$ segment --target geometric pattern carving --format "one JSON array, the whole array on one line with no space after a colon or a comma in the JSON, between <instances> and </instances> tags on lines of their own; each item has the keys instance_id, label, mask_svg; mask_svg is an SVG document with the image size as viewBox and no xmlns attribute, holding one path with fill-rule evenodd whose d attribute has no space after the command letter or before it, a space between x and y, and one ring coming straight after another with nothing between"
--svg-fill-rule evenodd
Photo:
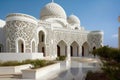
<instances>
[{"instance_id":1,"label":"geometric pattern carving","mask_svg":"<svg viewBox=\"0 0 120 80\"><path fill-rule=\"evenodd\" d=\"M88 38L89 43L93 48L93 46L100 47L102 43L102 35L100 34L91 34L93 35L89 35Z\"/></svg>"},{"instance_id":2,"label":"geometric pattern carving","mask_svg":"<svg viewBox=\"0 0 120 80\"><path fill-rule=\"evenodd\" d=\"M31 48L31 40L35 38L36 31L37 25L34 24L29 22L23 21L16 20L12 21L8 21L5 27L6 37L7 39L8 37L11 43L10 46L11 44L11 48L15 48L16 44L14 43L16 43L16 39L18 38L22 38L25 42L25 47L27 48Z\"/></svg>"}]
</instances>

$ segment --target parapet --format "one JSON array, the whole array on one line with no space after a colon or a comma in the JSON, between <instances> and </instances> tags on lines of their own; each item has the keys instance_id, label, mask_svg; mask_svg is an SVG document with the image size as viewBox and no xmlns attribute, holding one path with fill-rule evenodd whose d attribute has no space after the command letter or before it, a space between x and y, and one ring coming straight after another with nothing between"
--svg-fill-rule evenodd
<instances>
[{"instance_id":1,"label":"parapet","mask_svg":"<svg viewBox=\"0 0 120 80\"><path fill-rule=\"evenodd\" d=\"M105 33L103 31L95 30L97 31L92 31L88 34L98 34L103 35Z\"/></svg>"},{"instance_id":2,"label":"parapet","mask_svg":"<svg viewBox=\"0 0 120 80\"><path fill-rule=\"evenodd\" d=\"M16 20L29 22L35 24L37 24L37 19L34 17L26 14L18 13L10 13L12 14L8 14L6 17L6 23L8 21L12 21Z\"/></svg>"}]
</instances>

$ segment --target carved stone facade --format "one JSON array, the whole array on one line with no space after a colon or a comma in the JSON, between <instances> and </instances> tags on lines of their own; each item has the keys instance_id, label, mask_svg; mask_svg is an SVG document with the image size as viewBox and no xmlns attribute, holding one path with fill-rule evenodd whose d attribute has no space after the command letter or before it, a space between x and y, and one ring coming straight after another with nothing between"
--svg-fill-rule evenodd
<instances>
[{"instance_id":1,"label":"carved stone facade","mask_svg":"<svg viewBox=\"0 0 120 80\"><path fill-rule=\"evenodd\" d=\"M91 31L88 35L88 41L90 46L91 44L90 50L92 51L94 47L98 48L104 45L102 44L103 42L103 32L97 31Z\"/></svg>"},{"instance_id":2,"label":"carved stone facade","mask_svg":"<svg viewBox=\"0 0 120 80\"><path fill-rule=\"evenodd\" d=\"M16 41L20 40L20 39L24 41L22 42L26 43L24 45L26 54L27 53L31 53L31 42L32 40L36 40L36 31L37 25L29 22L23 21L16 20L12 21L8 21L5 26L6 40L9 40L9 44L6 43L6 46L10 46L9 51L7 50L9 52L18 52L17 49L17 42Z\"/></svg>"},{"instance_id":3,"label":"carved stone facade","mask_svg":"<svg viewBox=\"0 0 120 80\"><path fill-rule=\"evenodd\" d=\"M66 14L64 10L61 6L56 3L48 3L41 11L41 18L38 20L35 18L29 15L18 13L9 14L6 18L6 24L3 29L4 30L5 38L4 42L5 40L4 52L24 53L38 53L43 52L44 57L45 56L48 56L52 58L56 58L58 56L69 56L67 57L74 56L84 56L85 54L89 54L90 51L93 50L93 46L94 48L98 48L102 45L103 39L103 33L100 31L88 31L83 28L85 27L82 27L80 21L78 17L74 15L72 15L67 18ZM55 10L52 9L57 9L58 11L57 13L56 10ZM44 12L49 12L47 13ZM51 8L52 7L54 8Z\"/></svg>"}]
</instances>

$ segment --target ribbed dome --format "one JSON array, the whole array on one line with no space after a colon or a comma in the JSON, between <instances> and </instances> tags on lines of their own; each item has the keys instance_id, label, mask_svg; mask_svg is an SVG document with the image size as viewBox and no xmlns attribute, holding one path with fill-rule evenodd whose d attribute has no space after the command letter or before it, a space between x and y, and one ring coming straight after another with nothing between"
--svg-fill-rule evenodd
<instances>
[{"instance_id":1,"label":"ribbed dome","mask_svg":"<svg viewBox=\"0 0 120 80\"><path fill-rule=\"evenodd\" d=\"M74 15L70 15L67 20L68 20L68 23L73 24L80 24L80 21L78 17Z\"/></svg>"},{"instance_id":2,"label":"ribbed dome","mask_svg":"<svg viewBox=\"0 0 120 80\"><path fill-rule=\"evenodd\" d=\"M49 18L50 17L62 18L66 19L66 14L63 8L59 5L53 2L52 2L50 3L49 3L42 8L44 9L42 9L40 14L40 18L43 19L47 17Z\"/></svg>"}]
</instances>

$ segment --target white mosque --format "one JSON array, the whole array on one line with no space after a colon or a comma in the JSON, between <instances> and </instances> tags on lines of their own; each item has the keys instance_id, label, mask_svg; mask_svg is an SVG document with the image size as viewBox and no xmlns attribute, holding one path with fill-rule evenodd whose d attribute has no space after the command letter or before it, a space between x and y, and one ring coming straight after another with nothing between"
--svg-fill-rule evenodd
<instances>
[{"instance_id":1,"label":"white mosque","mask_svg":"<svg viewBox=\"0 0 120 80\"><path fill-rule=\"evenodd\" d=\"M66 13L62 7L58 4L54 2L52 2L45 5L40 12L40 19L36 19L35 17L25 14L19 13L12 13L6 16L6 21L0 20L0 50L1 54L8 54L13 53L18 55L22 53L25 54L35 54L33 53L39 54L43 54L44 57L51 57L55 58L58 56L77 57L83 56L87 56L91 55L89 53L94 49L101 47L103 42L103 32L101 31L89 31L85 29L85 28L81 26L80 20L77 16L73 15L67 16Z\"/></svg>"}]
</instances>

